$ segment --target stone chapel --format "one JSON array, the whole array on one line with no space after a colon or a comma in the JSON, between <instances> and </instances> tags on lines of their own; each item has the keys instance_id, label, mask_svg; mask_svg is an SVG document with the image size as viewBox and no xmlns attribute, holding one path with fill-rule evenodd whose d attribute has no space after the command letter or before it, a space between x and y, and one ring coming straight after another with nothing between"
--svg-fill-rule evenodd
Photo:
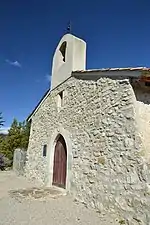
<instances>
[{"instance_id":1,"label":"stone chapel","mask_svg":"<svg viewBox=\"0 0 150 225\"><path fill-rule=\"evenodd\" d=\"M55 51L52 64L52 74L51 87L45 94L39 103L30 115L27 120L31 122L31 126L29 142L27 153L27 159L25 171L28 178L36 180L47 187L54 185L64 189L79 201L101 212L115 212L134 221L134 217L140 220L145 221L150 220L150 178L150 87L150 69L144 67L130 68L113 68L86 70L86 43L82 40L70 34L66 34L61 39Z\"/></svg>"}]
</instances>

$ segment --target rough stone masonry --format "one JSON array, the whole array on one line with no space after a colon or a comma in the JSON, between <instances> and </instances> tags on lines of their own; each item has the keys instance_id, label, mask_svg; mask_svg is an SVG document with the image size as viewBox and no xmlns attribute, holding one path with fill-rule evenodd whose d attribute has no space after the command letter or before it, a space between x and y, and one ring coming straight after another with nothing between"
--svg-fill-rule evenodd
<instances>
[{"instance_id":1,"label":"rough stone masonry","mask_svg":"<svg viewBox=\"0 0 150 225\"><path fill-rule=\"evenodd\" d=\"M48 184L49 176L49 154L44 158L42 154L43 145L47 144L47 152L51 151L50 146L50 138L57 129L62 128L67 130L72 148L72 158L68 159L70 164L71 175L69 192L79 201L90 207L94 208L102 213L109 212L115 212L128 222L128 224L150 224L150 170L149 165L143 155L143 145L138 126L137 101L132 87L128 79L121 78L100 77L96 80L71 77L53 90L42 103L32 118L29 146L28 149L28 160L26 166L26 176L31 179L35 179L46 185ZM63 90L64 92L64 100L62 109L58 110L57 95Z\"/></svg>"}]
</instances>

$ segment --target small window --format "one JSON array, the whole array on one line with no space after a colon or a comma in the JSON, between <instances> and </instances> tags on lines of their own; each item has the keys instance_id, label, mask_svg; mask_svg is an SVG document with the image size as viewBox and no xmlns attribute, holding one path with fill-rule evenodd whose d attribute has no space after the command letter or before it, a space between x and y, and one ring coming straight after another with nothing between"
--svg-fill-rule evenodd
<instances>
[{"instance_id":1,"label":"small window","mask_svg":"<svg viewBox=\"0 0 150 225\"><path fill-rule=\"evenodd\" d=\"M59 93L59 94L61 101L61 108L63 105L63 91Z\"/></svg>"},{"instance_id":2,"label":"small window","mask_svg":"<svg viewBox=\"0 0 150 225\"><path fill-rule=\"evenodd\" d=\"M44 145L43 148L43 157L46 157L47 151L47 145Z\"/></svg>"},{"instance_id":3,"label":"small window","mask_svg":"<svg viewBox=\"0 0 150 225\"><path fill-rule=\"evenodd\" d=\"M64 91L61 91L58 95L58 106L59 110L63 105L64 101Z\"/></svg>"},{"instance_id":4,"label":"small window","mask_svg":"<svg viewBox=\"0 0 150 225\"><path fill-rule=\"evenodd\" d=\"M67 42L65 42L67 41L63 42L59 50L60 50L61 54L62 54L63 60L65 63L66 52Z\"/></svg>"}]
</instances>

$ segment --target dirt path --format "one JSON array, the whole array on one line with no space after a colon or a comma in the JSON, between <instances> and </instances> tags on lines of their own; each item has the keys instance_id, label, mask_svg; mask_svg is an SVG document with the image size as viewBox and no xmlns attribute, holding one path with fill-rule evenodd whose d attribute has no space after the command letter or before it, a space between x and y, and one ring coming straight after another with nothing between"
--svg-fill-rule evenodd
<instances>
[{"instance_id":1,"label":"dirt path","mask_svg":"<svg viewBox=\"0 0 150 225\"><path fill-rule=\"evenodd\" d=\"M0 172L0 225L103 225L116 224L113 220L109 219L101 218L100 214L86 208L82 205L78 204L73 201L71 197L67 196L59 196L55 198L49 197L48 194L45 198L39 199L41 198L36 198L29 197L30 187L35 187L34 183L30 183L26 181L24 177L18 177L11 171L7 172ZM15 192L18 194L10 194L10 190L22 189L23 188L29 191L24 191L22 195L20 192ZM32 193L33 196L33 190ZM38 194L39 197L39 191Z\"/></svg>"}]
</instances>

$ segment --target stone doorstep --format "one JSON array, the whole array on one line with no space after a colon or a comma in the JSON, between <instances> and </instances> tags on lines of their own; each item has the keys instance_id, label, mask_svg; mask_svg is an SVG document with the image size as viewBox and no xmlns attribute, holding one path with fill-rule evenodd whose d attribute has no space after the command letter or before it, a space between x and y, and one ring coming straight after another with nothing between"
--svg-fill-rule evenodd
<instances>
[{"instance_id":1,"label":"stone doorstep","mask_svg":"<svg viewBox=\"0 0 150 225\"><path fill-rule=\"evenodd\" d=\"M59 193L61 193L59 194L64 196L67 195L67 190L63 188L55 186L53 186L50 188L58 192ZM48 189L47 187L46 189Z\"/></svg>"},{"instance_id":2,"label":"stone doorstep","mask_svg":"<svg viewBox=\"0 0 150 225\"><path fill-rule=\"evenodd\" d=\"M47 188L43 187L39 188L36 187L23 189L11 190L9 191L9 195L13 198L19 198L23 199L25 198L40 199L47 198L45 199L52 198L56 198L67 195L67 193L66 189L61 188L54 186L53 187Z\"/></svg>"}]
</instances>

